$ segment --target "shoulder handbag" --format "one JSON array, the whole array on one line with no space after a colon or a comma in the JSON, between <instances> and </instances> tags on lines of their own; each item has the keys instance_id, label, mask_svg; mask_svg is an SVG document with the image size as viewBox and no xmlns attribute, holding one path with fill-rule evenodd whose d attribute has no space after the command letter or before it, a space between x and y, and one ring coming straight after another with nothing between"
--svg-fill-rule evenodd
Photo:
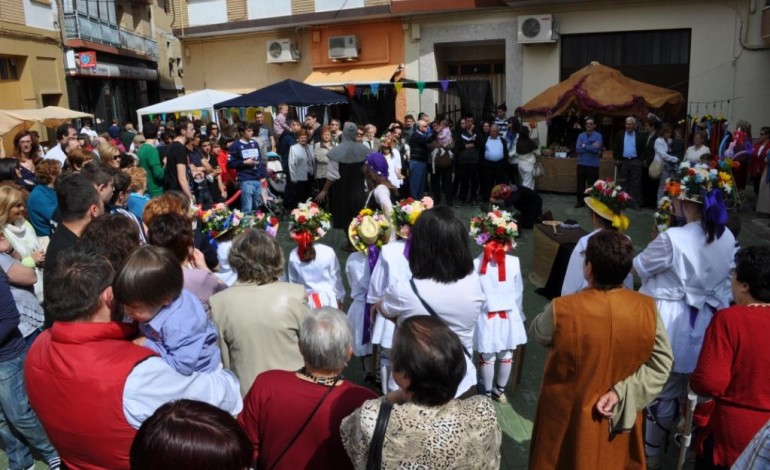
<instances>
[{"instance_id":1,"label":"shoulder handbag","mask_svg":"<svg viewBox=\"0 0 770 470\"><path fill-rule=\"evenodd\" d=\"M378 414L374 432L371 439L368 453L366 470L380 470L382 462L382 448L386 431L393 405L384 399L382 403Z\"/></svg>"},{"instance_id":2,"label":"shoulder handbag","mask_svg":"<svg viewBox=\"0 0 770 470\"><path fill-rule=\"evenodd\" d=\"M305 429L321 406L322 404L335 388L337 383L336 381L327 391L319 401L306 420L292 438L269 468L271 470L277 466L287 452L296 441Z\"/></svg>"},{"instance_id":3,"label":"shoulder handbag","mask_svg":"<svg viewBox=\"0 0 770 470\"><path fill-rule=\"evenodd\" d=\"M648 169L648 174L651 179L658 179L662 172L664 164L662 159L661 159L656 156L653 160Z\"/></svg>"},{"instance_id":4,"label":"shoulder handbag","mask_svg":"<svg viewBox=\"0 0 770 470\"><path fill-rule=\"evenodd\" d=\"M533 166L532 175L535 178L539 178L544 177L546 173L544 168L542 164L539 159L537 159Z\"/></svg>"}]
</instances>

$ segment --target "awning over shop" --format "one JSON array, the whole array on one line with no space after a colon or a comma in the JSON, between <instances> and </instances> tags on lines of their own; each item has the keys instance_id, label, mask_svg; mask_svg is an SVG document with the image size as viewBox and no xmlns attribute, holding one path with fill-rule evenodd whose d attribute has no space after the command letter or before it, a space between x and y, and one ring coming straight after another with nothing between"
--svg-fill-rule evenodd
<instances>
[{"instance_id":1,"label":"awning over shop","mask_svg":"<svg viewBox=\"0 0 770 470\"><path fill-rule=\"evenodd\" d=\"M303 82L318 86L337 86L351 84L366 84L388 82L392 76L397 66L389 64L387 65L368 67L353 67L346 69L324 69L313 71Z\"/></svg>"},{"instance_id":2,"label":"awning over shop","mask_svg":"<svg viewBox=\"0 0 770 470\"><path fill-rule=\"evenodd\" d=\"M37 109L0 110L0 136L8 134L14 134L27 129L38 123L45 127L56 127L77 118L93 117L93 115L64 108L53 106Z\"/></svg>"},{"instance_id":3,"label":"awning over shop","mask_svg":"<svg viewBox=\"0 0 770 470\"><path fill-rule=\"evenodd\" d=\"M637 81L625 76L617 70L595 62L591 64L575 72L566 80L547 89L516 110L519 115L525 118L538 118L542 119L563 114L571 110L587 113L591 112L615 116L622 116L642 113L651 110L667 110L675 112L684 104L683 95L676 91Z\"/></svg>"},{"instance_id":4,"label":"awning over shop","mask_svg":"<svg viewBox=\"0 0 770 470\"><path fill-rule=\"evenodd\" d=\"M90 68L79 67L74 69L68 69L67 72L70 76L84 77L115 78L156 81L158 80L158 73L156 69L101 62Z\"/></svg>"}]
</instances>

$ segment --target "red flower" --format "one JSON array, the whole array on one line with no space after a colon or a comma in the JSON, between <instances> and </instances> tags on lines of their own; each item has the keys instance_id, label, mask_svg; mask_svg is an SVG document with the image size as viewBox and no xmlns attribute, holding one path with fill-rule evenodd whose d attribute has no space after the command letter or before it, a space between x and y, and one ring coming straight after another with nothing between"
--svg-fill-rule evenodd
<instances>
[{"instance_id":1,"label":"red flower","mask_svg":"<svg viewBox=\"0 0 770 470\"><path fill-rule=\"evenodd\" d=\"M505 228L503 227L497 227L495 231L495 234L501 236L505 234Z\"/></svg>"},{"instance_id":2,"label":"red flower","mask_svg":"<svg viewBox=\"0 0 770 470\"><path fill-rule=\"evenodd\" d=\"M695 170L692 168L691 167L688 171L688 175L693 176L695 175Z\"/></svg>"},{"instance_id":3,"label":"red flower","mask_svg":"<svg viewBox=\"0 0 770 470\"><path fill-rule=\"evenodd\" d=\"M414 201L414 199L410 197L406 199L406 204L412 204Z\"/></svg>"},{"instance_id":4,"label":"red flower","mask_svg":"<svg viewBox=\"0 0 770 470\"><path fill-rule=\"evenodd\" d=\"M303 215L302 215L298 217L297 222L300 224L302 224L306 223L307 220L305 216Z\"/></svg>"},{"instance_id":5,"label":"red flower","mask_svg":"<svg viewBox=\"0 0 770 470\"><path fill-rule=\"evenodd\" d=\"M274 226L278 224L278 219L275 217L271 217L269 222L271 226Z\"/></svg>"},{"instance_id":6,"label":"red flower","mask_svg":"<svg viewBox=\"0 0 770 470\"><path fill-rule=\"evenodd\" d=\"M310 205L311 208L315 208L319 206L314 202L311 202Z\"/></svg>"}]
</instances>

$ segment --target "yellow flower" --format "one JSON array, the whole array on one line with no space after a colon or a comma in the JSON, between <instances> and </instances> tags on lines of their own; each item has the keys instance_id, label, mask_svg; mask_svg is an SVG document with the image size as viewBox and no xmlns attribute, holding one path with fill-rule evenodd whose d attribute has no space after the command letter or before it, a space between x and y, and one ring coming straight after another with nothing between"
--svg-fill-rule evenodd
<instances>
[{"instance_id":1,"label":"yellow flower","mask_svg":"<svg viewBox=\"0 0 770 470\"><path fill-rule=\"evenodd\" d=\"M368 208L365 208L360 211L359 215L364 216L369 216L373 215L373 211L372 210Z\"/></svg>"}]
</instances>

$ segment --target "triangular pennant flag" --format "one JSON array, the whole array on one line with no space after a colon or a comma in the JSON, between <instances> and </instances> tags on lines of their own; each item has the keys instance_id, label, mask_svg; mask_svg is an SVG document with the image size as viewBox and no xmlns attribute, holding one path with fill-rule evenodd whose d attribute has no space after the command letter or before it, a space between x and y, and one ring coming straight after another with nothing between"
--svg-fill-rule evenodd
<instances>
[{"instance_id":1,"label":"triangular pennant flag","mask_svg":"<svg viewBox=\"0 0 770 470\"><path fill-rule=\"evenodd\" d=\"M378 94L379 85L381 85L378 83L372 83L371 85L370 83L371 92L376 95Z\"/></svg>"},{"instance_id":2,"label":"triangular pennant flag","mask_svg":"<svg viewBox=\"0 0 770 470\"><path fill-rule=\"evenodd\" d=\"M202 110L202 117L204 120L208 120L208 111L206 110Z\"/></svg>"},{"instance_id":3,"label":"triangular pennant flag","mask_svg":"<svg viewBox=\"0 0 770 470\"><path fill-rule=\"evenodd\" d=\"M163 121L165 123L167 119L166 113L162 113L161 116L161 121Z\"/></svg>"},{"instance_id":4,"label":"triangular pennant flag","mask_svg":"<svg viewBox=\"0 0 770 470\"><path fill-rule=\"evenodd\" d=\"M449 80L440 80L440 83L442 91L445 93L447 92L449 84Z\"/></svg>"},{"instance_id":5,"label":"triangular pennant flag","mask_svg":"<svg viewBox=\"0 0 770 470\"><path fill-rule=\"evenodd\" d=\"M363 92L363 88L359 87L356 87L355 90L355 94L358 98L359 97L361 96Z\"/></svg>"},{"instance_id":6,"label":"triangular pennant flag","mask_svg":"<svg viewBox=\"0 0 770 470\"><path fill-rule=\"evenodd\" d=\"M149 114L148 117L151 122L154 118L154 114Z\"/></svg>"},{"instance_id":7,"label":"triangular pennant flag","mask_svg":"<svg viewBox=\"0 0 770 470\"><path fill-rule=\"evenodd\" d=\"M425 86L425 82L423 81L418 81L417 83L417 87L420 95L424 92Z\"/></svg>"},{"instance_id":8,"label":"triangular pennant flag","mask_svg":"<svg viewBox=\"0 0 770 470\"><path fill-rule=\"evenodd\" d=\"M355 85L351 85L346 85L345 87L349 97L353 97L354 96L356 92L356 88Z\"/></svg>"},{"instance_id":9,"label":"triangular pennant flag","mask_svg":"<svg viewBox=\"0 0 770 470\"><path fill-rule=\"evenodd\" d=\"M239 113L239 119L246 119L246 108L244 107L240 107L238 111Z\"/></svg>"},{"instance_id":10,"label":"triangular pennant flag","mask_svg":"<svg viewBox=\"0 0 770 470\"><path fill-rule=\"evenodd\" d=\"M397 94L402 91L403 83L401 82L395 82L394 85L395 89Z\"/></svg>"}]
</instances>

